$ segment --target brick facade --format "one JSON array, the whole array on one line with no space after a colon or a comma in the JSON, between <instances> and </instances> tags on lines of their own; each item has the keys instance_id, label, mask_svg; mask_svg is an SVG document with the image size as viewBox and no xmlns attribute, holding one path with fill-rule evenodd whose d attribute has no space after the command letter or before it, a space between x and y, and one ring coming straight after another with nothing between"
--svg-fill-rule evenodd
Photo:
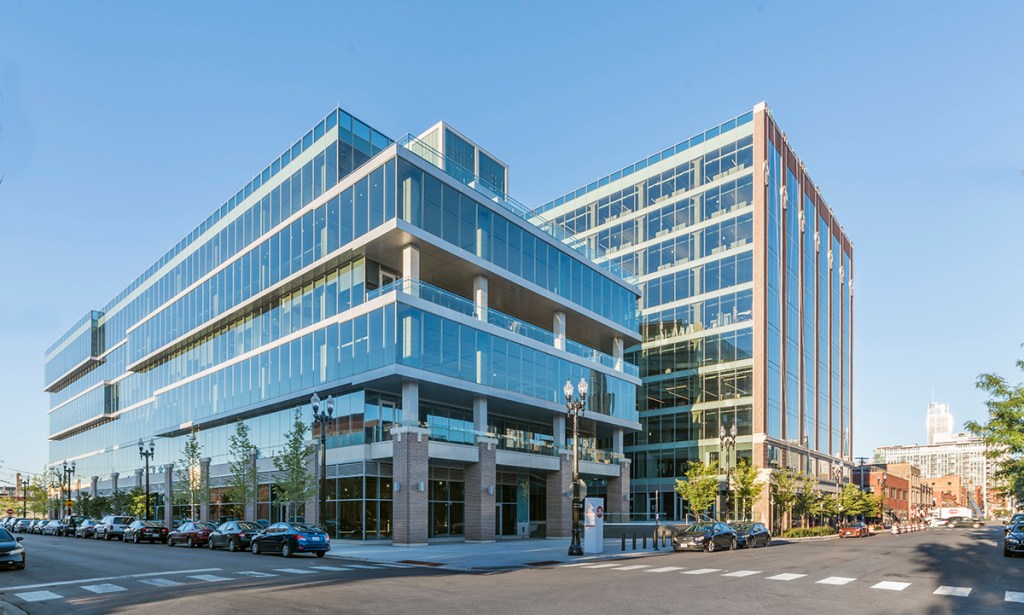
<instances>
[{"instance_id":1,"label":"brick facade","mask_svg":"<svg viewBox=\"0 0 1024 615\"><path fill-rule=\"evenodd\" d=\"M567 538L571 537L572 519L572 502L571 495L572 471L572 451L564 451L559 455L560 467L559 471L548 473L546 488L546 524L547 538Z\"/></svg>"},{"instance_id":2,"label":"brick facade","mask_svg":"<svg viewBox=\"0 0 1024 615\"><path fill-rule=\"evenodd\" d=\"M631 464L629 458L622 458L619 463L619 477L609 477L607 487L607 499L605 504L607 512L612 514L619 513L625 513L627 516L630 511L630 478Z\"/></svg>"},{"instance_id":3,"label":"brick facade","mask_svg":"<svg viewBox=\"0 0 1024 615\"><path fill-rule=\"evenodd\" d=\"M393 482L395 491L393 495L393 544L407 546L426 545L428 540L428 529L429 517L428 512L429 457L428 453L429 431L423 428L406 426L392 428L391 432L393 440Z\"/></svg>"},{"instance_id":4,"label":"brick facade","mask_svg":"<svg viewBox=\"0 0 1024 615\"><path fill-rule=\"evenodd\" d=\"M477 437L477 445L479 453L479 462L466 466L465 475L465 541L470 542L493 542L495 538L495 525L496 453L497 439Z\"/></svg>"}]
</instances>

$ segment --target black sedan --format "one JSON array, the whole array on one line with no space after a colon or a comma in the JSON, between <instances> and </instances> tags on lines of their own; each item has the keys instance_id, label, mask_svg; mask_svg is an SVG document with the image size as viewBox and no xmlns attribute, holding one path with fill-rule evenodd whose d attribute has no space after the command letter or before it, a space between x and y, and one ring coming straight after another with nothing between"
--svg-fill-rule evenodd
<instances>
[{"instance_id":1,"label":"black sedan","mask_svg":"<svg viewBox=\"0 0 1024 615\"><path fill-rule=\"evenodd\" d=\"M159 542L166 543L168 539L168 530L162 523L155 521L136 520L125 529L124 536L125 541L130 541L135 544L139 544L143 542Z\"/></svg>"},{"instance_id":2,"label":"black sedan","mask_svg":"<svg viewBox=\"0 0 1024 615\"><path fill-rule=\"evenodd\" d=\"M1020 522L1007 528L1008 530L1004 537L1003 556L1010 557L1014 555L1024 553L1024 522Z\"/></svg>"},{"instance_id":3,"label":"black sedan","mask_svg":"<svg viewBox=\"0 0 1024 615\"><path fill-rule=\"evenodd\" d=\"M735 550L738 545L737 532L727 524L718 522L713 523L709 522L683 526L674 530L672 538L672 546L675 551L692 550L701 550L712 552L722 549Z\"/></svg>"},{"instance_id":4,"label":"black sedan","mask_svg":"<svg viewBox=\"0 0 1024 615\"><path fill-rule=\"evenodd\" d=\"M768 547L771 541L771 537L770 533L764 525L760 523L745 523L740 522L730 524L737 534L737 543L739 547L744 547L755 548L759 546Z\"/></svg>"},{"instance_id":5,"label":"black sedan","mask_svg":"<svg viewBox=\"0 0 1024 615\"><path fill-rule=\"evenodd\" d=\"M298 553L315 553L317 557L323 557L330 548L330 540L328 535L319 528L301 523L282 523L274 524L253 538L250 545L250 551L257 555L267 552L279 553L286 558Z\"/></svg>"},{"instance_id":6,"label":"black sedan","mask_svg":"<svg viewBox=\"0 0 1024 615\"><path fill-rule=\"evenodd\" d=\"M983 524L978 520L968 517L951 517L947 519L946 528L962 528L966 527L977 528L981 528Z\"/></svg>"},{"instance_id":7,"label":"black sedan","mask_svg":"<svg viewBox=\"0 0 1024 615\"><path fill-rule=\"evenodd\" d=\"M219 526L215 531L210 534L208 545L211 551L224 546L229 551L248 550L253 537L261 532L262 528L256 523L245 521L227 521Z\"/></svg>"},{"instance_id":8,"label":"black sedan","mask_svg":"<svg viewBox=\"0 0 1024 615\"><path fill-rule=\"evenodd\" d=\"M26 564L25 548L20 544L23 539L22 537L15 538L10 532L5 529L0 528L0 566L9 566L24 570Z\"/></svg>"}]
</instances>

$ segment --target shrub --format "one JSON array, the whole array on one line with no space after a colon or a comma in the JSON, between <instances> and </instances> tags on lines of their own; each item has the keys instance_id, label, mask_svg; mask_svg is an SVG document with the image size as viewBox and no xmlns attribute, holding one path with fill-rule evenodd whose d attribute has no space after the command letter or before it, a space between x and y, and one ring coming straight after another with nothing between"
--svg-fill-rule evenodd
<instances>
[{"instance_id":1,"label":"shrub","mask_svg":"<svg viewBox=\"0 0 1024 615\"><path fill-rule=\"evenodd\" d=\"M795 528L785 531L782 535L783 538L798 538L835 535L837 533L834 528L827 526L818 526L820 527L799 528Z\"/></svg>"}]
</instances>

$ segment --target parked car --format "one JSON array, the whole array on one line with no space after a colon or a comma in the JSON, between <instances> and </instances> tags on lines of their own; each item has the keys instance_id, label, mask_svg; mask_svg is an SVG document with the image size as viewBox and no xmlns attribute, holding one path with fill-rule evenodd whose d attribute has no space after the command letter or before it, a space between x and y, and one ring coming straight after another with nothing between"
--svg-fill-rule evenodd
<instances>
[{"instance_id":1,"label":"parked car","mask_svg":"<svg viewBox=\"0 0 1024 615\"><path fill-rule=\"evenodd\" d=\"M11 566L20 569L24 569L26 565L26 558L24 546L21 543L23 537L14 537L8 530L0 528L0 566Z\"/></svg>"},{"instance_id":2,"label":"parked car","mask_svg":"<svg viewBox=\"0 0 1024 615\"><path fill-rule=\"evenodd\" d=\"M692 550L702 550L712 552L721 549L736 550L738 543L736 531L727 524L719 522L710 522L686 525L674 530L672 536L672 546L675 551Z\"/></svg>"},{"instance_id":3,"label":"parked car","mask_svg":"<svg viewBox=\"0 0 1024 615\"><path fill-rule=\"evenodd\" d=\"M40 534L58 536L63 534L64 527L60 520L53 520L46 523L40 530Z\"/></svg>"},{"instance_id":4,"label":"parked car","mask_svg":"<svg viewBox=\"0 0 1024 615\"><path fill-rule=\"evenodd\" d=\"M771 537L770 533L764 525L760 523L743 523L739 522L729 524L736 532L738 547L743 547L754 548L760 546L768 547L771 541Z\"/></svg>"},{"instance_id":5,"label":"parked car","mask_svg":"<svg viewBox=\"0 0 1024 615\"><path fill-rule=\"evenodd\" d=\"M1013 527L1024 520L1024 513L1015 513L1005 524L1004 531L1004 535L1008 533L1012 527Z\"/></svg>"},{"instance_id":6,"label":"parked car","mask_svg":"<svg viewBox=\"0 0 1024 615\"><path fill-rule=\"evenodd\" d=\"M117 538L123 541L126 528L135 520L134 517L117 515L106 515L95 528L94 533L94 538L98 540L101 539L109 541L113 538Z\"/></svg>"},{"instance_id":7,"label":"parked car","mask_svg":"<svg viewBox=\"0 0 1024 615\"><path fill-rule=\"evenodd\" d=\"M260 526L263 529L267 529L270 525L270 521L266 519L256 519L256 524Z\"/></svg>"},{"instance_id":8,"label":"parked car","mask_svg":"<svg viewBox=\"0 0 1024 615\"><path fill-rule=\"evenodd\" d=\"M1024 520L1008 527L1004 536L1003 555L1008 558L1020 553L1024 553Z\"/></svg>"},{"instance_id":9,"label":"parked car","mask_svg":"<svg viewBox=\"0 0 1024 615\"><path fill-rule=\"evenodd\" d=\"M131 523L125 531L124 539L129 540L135 544L139 544L144 541L152 543L157 542L167 543L169 530L162 523L155 521L136 520Z\"/></svg>"},{"instance_id":10,"label":"parked car","mask_svg":"<svg viewBox=\"0 0 1024 615\"><path fill-rule=\"evenodd\" d=\"M261 532L262 528L256 523L245 521L228 521L220 525L215 531L210 534L208 545L211 550L221 547L226 547L229 551L248 550L253 537Z\"/></svg>"},{"instance_id":11,"label":"parked car","mask_svg":"<svg viewBox=\"0 0 1024 615\"><path fill-rule=\"evenodd\" d=\"M85 519L80 521L74 531L74 536L78 538L91 538L94 536L95 528L99 522L94 519Z\"/></svg>"},{"instance_id":12,"label":"parked car","mask_svg":"<svg viewBox=\"0 0 1024 615\"><path fill-rule=\"evenodd\" d=\"M257 555L264 553L279 553L286 558L298 553L315 553L317 557L323 557L330 549L330 537L320 528L297 522L291 523L280 522L272 525L252 539L250 545L250 551Z\"/></svg>"},{"instance_id":13,"label":"parked car","mask_svg":"<svg viewBox=\"0 0 1024 615\"><path fill-rule=\"evenodd\" d=\"M177 544L184 544L189 547L202 546L207 544L210 535L216 528L212 523L206 522L186 522L173 531L169 532L166 544L171 547Z\"/></svg>"},{"instance_id":14,"label":"parked car","mask_svg":"<svg viewBox=\"0 0 1024 615\"><path fill-rule=\"evenodd\" d=\"M848 524L841 527L839 531L839 538L854 537L861 537L869 535L867 527L864 523L858 522L856 523Z\"/></svg>"},{"instance_id":15,"label":"parked car","mask_svg":"<svg viewBox=\"0 0 1024 615\"><path fill-rule=\"evenodd\" d=\"M39 520L34 520L30 528L30 533L35 534L42 534L42 530L45 525L50 522L48 520L43 519Z\"/></svg>"},{"instance_id":16,"label":"parked car","mask_svg":"<svg viewBox=\"0 0 1024 615\"><path fill-rule=\"evenodd\" d=\"M82 515L71 515L62 519L63 529L63 536L74 536L78 524L89 518Z\"/></svg>"},{"instance_id":17,"label":"parked car","mask_svg":"<svg viewBox=\"0 0 1024 615\"><path fill-rule=\"evenodd\" d=\"M14 531L18 533L29 533L33 522L32 520L23 518L17 521L14 526Z\"/></svg>"},{"instance_id":18,"label":"parked car","mask_svg":"<svg viewBox=\"0 0 1024 615\"><path fill-rule=\"evenodd\" d=\"M983 526L982 521L968 517L949 517L945 525L946 528L965 528L963 527L980 528Z\"/></svg>"}]
</instances>

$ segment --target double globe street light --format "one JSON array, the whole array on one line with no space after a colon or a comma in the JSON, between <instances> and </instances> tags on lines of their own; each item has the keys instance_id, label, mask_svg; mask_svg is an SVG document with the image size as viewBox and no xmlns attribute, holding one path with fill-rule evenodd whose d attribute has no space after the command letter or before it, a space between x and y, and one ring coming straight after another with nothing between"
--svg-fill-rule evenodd
<instances>
[{"instance_id":1,"label":"double globe street light","mask_svg":"<svg viewBox=\"0 0 1024 615\"><path fill-rule=\"evenodd\" d=\"M735 448L737 434L738 434L735 421L727 432L724 425L720 426L719 434L720 444L720 455L724 457L726 472L726 486L720 509L720 513L726 509L728 498L731 492L731 471L730 454ZM734 520L737 515L735 508L736 501L734 497Z\"/></svg>"},{"instance_id":2,"label":"double globe street light","mask_svg":"<svg viewBox=\"0 0 1024 615\"><path fill-rule=\"evenodd\" d=\"M72 512L71 508L68 504L71 498L71 480L75 473L75 463L73 460L70 465L65 460L63 463L63 471L62 494L66 494L66 498L64 503L66 506L66 515L71 516Z\"/></svg>"},{"instance_id":3,"label":"double globe street light","mask_svg":"<svg viewBox=\"0 0 1024 615\"><path fill-rule=\"evenodd\" d=\"M150 503L150 472L149 467L150 461L155 452L155 444L153 440L150 440L148 450L145 448L142 438L138 442L139 456L145 460L145 511L146 519L151 519L150 512L151 512Z\"/></svg>"},{"instance_id":4,"label":"double globe street light","mask_svg":"<svg viewBox=\"0 0 1024 615\"><path fill-rule=\"evenodd\" d=\"M573 439L573 474L572 519L572 540L568 552L568 556L580 556L584 555L581 540L580 515L583 505L582 500L584 496L582 482L579 475L579 443L578 420L585 410L588 388L587 381L582 377L577 386L579 397L574 399L574 388L570 380L566 381L563 391L566 401L567 417L572 417Z\"/></svg>"},{"instance_id":5,"label":"double globe street light","mask_svg":"<svg viewBox=\"0 0 1024 615\"><path fill-rule=\"evenodd\" d=\"M333 420L334 404L333 396L329 395L326 400L326 411L320 411L321 398L315 391L310 400L312 411L312 428L319 428L319 438L321 455L319 485L319 501L318 524L322 527L326 527L325 510L326 504L325 500L326 496L326 435L328 423Z\"/></svg>"}]
</instances>

